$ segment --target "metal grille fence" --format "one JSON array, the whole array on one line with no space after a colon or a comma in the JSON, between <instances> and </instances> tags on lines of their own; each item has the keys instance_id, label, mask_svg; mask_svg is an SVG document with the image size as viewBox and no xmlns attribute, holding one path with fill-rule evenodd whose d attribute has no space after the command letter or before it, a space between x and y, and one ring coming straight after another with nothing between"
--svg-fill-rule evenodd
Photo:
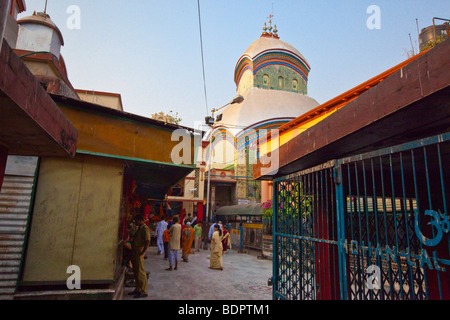
<instances>
[{"instance_id":1,"label":"metal grille fence","mask_svg":"<svg viewBox=\"0 0 450 320\"><path fill-rule=\"evenodd\" d=\"M450 133L441 135L332 162L289 176L274 180L274 299L303 299L400 300L450 299L450 252L448 204L449 181Z\"/></svg>"},{"instance_id":2,"label":"metal grille fence","mask_svg":"<svg viewBox=\"0 0 450 320\"><path fill-rule=\"evenodd\" d=\"M333 163L328 164L291 176L280 179L275 182L274 208L277 208L274 218L274 273L275 277L274 288L275 299L299 299L303 300L326 299L334 299L339 296L338 277L338 242L336 225L335 190L333 180Z\"/></svg>"}]
</instances>

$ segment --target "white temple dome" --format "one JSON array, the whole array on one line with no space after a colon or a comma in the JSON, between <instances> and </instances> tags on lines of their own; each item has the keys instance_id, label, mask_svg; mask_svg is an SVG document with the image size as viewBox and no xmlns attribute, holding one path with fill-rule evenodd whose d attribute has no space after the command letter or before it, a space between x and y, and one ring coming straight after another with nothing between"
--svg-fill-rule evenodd
<instances>
[{"instance_id":1,"label":"white temple dome","mask_svg":"<svg viewBox=\"0 0 450 320\"><path fill-rule=\"evenodd\" d=\"M262 36L254 41L248 48L244 53L243 56L248 56L253 59L258 55L268 50L275 50L275 49L287 51L296 55L303 60L307 62L304 56L300 52L300 51L293 46L288 43L281 40L277 37Z\"/></svg>"},{"instance_id":2,"label":"white temple dome","mask_svg":"<svg viewBox=\"0 0 450 320\"><path fill-rule=\"evenodd\" d=\"M277 33L267 32L266 26L262 35L250 45L238 61L235 68L235 81L237 88L237 94L244 97L243 103L229 105L215 123L215 127L225 126L234 135L245 129L267 127L275 128L317 107L319 103L307 95L308 76L311 69L309 64L303 55L293 46L286 42L280 40Z\"/></svg>"},{"instance_id":3,"label":"white temple dome","mask_svg":"<svg viewBox=\"0 0 450 320\"><path fill-rule=\"evenodd\" d=\"M270 121L275 122L287 122L319 106L319 103L314 99L306 95L296 93L277 90L270 90L254 87L243 93L244 101L240 104L233 104L229 106L223 111L221 121L216 122L216 127L225 127L235 134L254 125L266 123Z\"/></svg>"}]
</instances>

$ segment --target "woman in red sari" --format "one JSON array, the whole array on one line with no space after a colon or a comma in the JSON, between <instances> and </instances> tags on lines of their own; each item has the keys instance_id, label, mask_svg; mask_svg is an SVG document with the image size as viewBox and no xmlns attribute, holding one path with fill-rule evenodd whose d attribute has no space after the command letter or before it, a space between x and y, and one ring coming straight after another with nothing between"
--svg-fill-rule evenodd
<instances>
[{"instance_id":1,"label":"woman in red sari","mask_svg":"<svg viewBox=\"0 0 450 320\"><path fill-rule=\"evenodd\" d=\"M226 254L227 250L228 247L231 242L230 235L230 234L224 224L223 226L223 235L222 242L223 250L223 254Z\"/></svg>"}]
</instances>

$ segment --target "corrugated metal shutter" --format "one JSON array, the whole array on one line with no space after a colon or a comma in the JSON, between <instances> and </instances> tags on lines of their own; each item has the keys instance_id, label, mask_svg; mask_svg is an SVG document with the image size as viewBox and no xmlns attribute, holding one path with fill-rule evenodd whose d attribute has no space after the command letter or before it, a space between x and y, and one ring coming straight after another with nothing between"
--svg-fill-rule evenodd
<instances>
[{"instance_id":1,"label":"corrugated metal shutter","mask_svg":"<svg viewBox=\"0 0 450 320\"><path fill-rule=\"evenodd\" d=\"M22 256L23 244L25 239L34 179L37 163L37 158L33 157L22 157L10 156L7 163L4 181L2 187L0 194L0 300L12 299L15 291Z\"/></svg>"}]
</instances>

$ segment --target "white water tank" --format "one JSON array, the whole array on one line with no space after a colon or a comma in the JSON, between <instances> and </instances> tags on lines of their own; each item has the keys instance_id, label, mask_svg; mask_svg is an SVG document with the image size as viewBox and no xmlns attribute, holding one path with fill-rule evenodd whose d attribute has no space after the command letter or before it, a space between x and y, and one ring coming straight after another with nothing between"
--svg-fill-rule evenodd
<instances>
[{"instance_id":1,"label":"white water tank","mask_svg":"<svg viewBox=\"0 0 450 320\"><path fill-rule=\"evenodd\" d=\"M21 19L17 22L19 25L19 30L16 49L24 50L34 52L49 52L56 56L59 60L61 47L64 43L61 32L54 22L51 20L49 14L39 12L27 17Z\"/></svg>"}]
</instances>

